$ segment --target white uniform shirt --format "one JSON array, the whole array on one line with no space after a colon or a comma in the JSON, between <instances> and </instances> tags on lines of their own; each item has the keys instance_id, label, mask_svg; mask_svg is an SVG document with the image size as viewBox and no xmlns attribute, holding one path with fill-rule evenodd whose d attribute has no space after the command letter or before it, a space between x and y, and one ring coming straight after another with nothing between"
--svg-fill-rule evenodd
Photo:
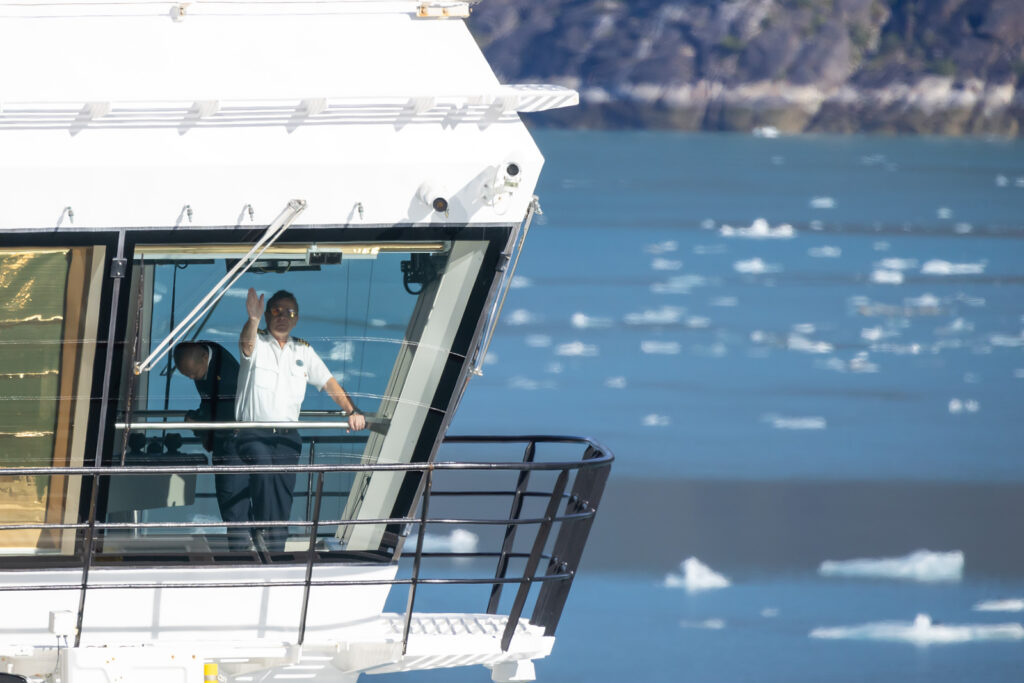
<instances>
[{"instance_id":1,"label":"white uniform shirt","mask_svg":"<svg viewBox=\"0 0 1024 683\"><path fill-rule=\"evenodd\" d=\"M332 375L308 342L290 336L283 349L273 335L260 329L251 356L241 355L235 411L237 421L256 421L287 422L298 421L302 402L304 398L307 383L321 391Z\"/></svg>"}]
</instances>

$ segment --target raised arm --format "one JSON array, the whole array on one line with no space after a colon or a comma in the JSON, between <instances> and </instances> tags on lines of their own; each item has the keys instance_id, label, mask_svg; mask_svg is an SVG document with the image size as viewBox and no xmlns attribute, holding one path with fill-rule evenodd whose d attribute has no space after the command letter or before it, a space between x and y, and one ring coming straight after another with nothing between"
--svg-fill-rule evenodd
<instances>
[{"instance_id":1,"label":"raised arm","mask_svg":"<svg viewBox=\"0 0 1024 683\"><path fill-rule=\"evenodd\" d=\"M254 350L260 318L262 317L264 309L264 295L257 296L256 291L250 287L247 294L246 307L248 315L248 319L241 332L239 340L239 349L242 356L249 358Z\"/></svg>"},{"instance_id":2,"label":"raised arm","mask_svg":"<svg viewBox=\"0 0 1024 683\"><path fill-rule=\"evenodd\" d=\"M348 419L350 430L360 431L366 427L366 421L365 417L355 406L344 390L335 378L331 377L324 386L324 390L332 399L338 405L348 414Z\"/></svg>"}]
</instances>

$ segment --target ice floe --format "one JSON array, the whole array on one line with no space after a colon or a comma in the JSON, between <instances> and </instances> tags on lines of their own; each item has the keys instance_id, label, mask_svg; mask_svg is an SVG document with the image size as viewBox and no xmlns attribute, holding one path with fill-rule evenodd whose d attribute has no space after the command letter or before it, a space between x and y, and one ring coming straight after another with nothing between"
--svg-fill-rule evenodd
<instances>
[{"instance_id":1,"label":"ice floe","mask_svg":"<svg viewBox=\"0 0 1024 683\"><path fill-rule=\"evenodd\" d=\"M808 255L815 258L838 258L842 255L842 251L839 247L824 245L826 246L814 247L808 249Z\"/></svg>"},{"instance_id":2,"label":"ice floe","mask_svg":"<svg viewBox=\"0 0 1024 683\"><path fill-rule=\"evenodd\" d=\"M1024 599L1016 598L1011 599L993 600L983 601L975 604L972 609L976 611L993 612L1019 612L1024 611Z\"/></svg>"},{"instance_id":3,"label":"ice floe","mask_svg":"<svg viewBox=\"0 0 1024 683\"><path fill-rule=\"evenodd\" d=\"M877 269L872 271L869 279L876 284L888 284L897 285L902 284L904 280L904 276L902 271L881 269Z\"/></svg>"},{"instance_id":4,"label":"ice floe","mask_svg":"<svg viewBox=\"0 0 1024 683\"><path fill-rule=\"evenodd\" d=\"M734 270L740 273L747 274L759 274L781 272L781 266L764 262L760 257L755 257L750 259L737 261L733 264Z\"/></svg>"},{"instance_id":5,"label":"ice floe","mask_svg":"<svg viewBox=\"0 0 1024 683\"><path fill-rule=\"evenodd\" d=\"M941 220L947 220L953 218L953 211L948 207L939 207L936 212L937 218Z\"/></svg>"},{"instance_id":6,"label":"ice floe","mask_svg":"<svg viewBox=\"0 0 1024 683\"><path fill-rule=\"evenodd\" d=\"M976 641L1013 641L1024 640L1024 626L1018 623L992 624L955 624L935 623L928 614L918 614L912 622L892 621L873 622L860 625L816 628L809 634L811 638L826 639L873 640L904 642L919 646L965 643Z\"/></svg>"},{"instance_id":7,"label":"ice floe","mask_svg":"<svg viewBox=\"0 0 1024 683\"><path fill-rule=\"evenodd\" d=\"M533 283L531 279L525 276L519 275L514 275L510 283L510 288L515 289L531 287Z\"/></svg>"},{"instance_id":8,"label":"ice floe","mask_svg":"<svg viewBox=\"0 0 1024 683\"><path fill-rule=\"evenodd\" d=\"M550 363L546 366L545 371L550 374L561 374L564 370L564 366L559 362L555 361Z\"/></svg>"},{"instance_id":9,"label":"ice floe","mask_svg":"<svg viewBox=\"0 0 1024 683\"><path fill-rule=\"evenodd\" d=\"M725 629L726 623L723 619L715 618L700 621L694 621L686 620L680 621L680 626L684 628L689 628L715 630Z\"/></svg>"},{"instance_id":10,"label":"ice floe","mask_svg":"<svg viewBox=\"0 0 1024 683\"><path fill-rule=\"evenodd\" d=\"M811 340L802 335L795 333L788 334L786 345L789 350L815 354L827 354L833 351L833 345L827 342Z\"/></svg>"},{"instance_id":11,"label":"ice floe","mask_svg":"<svg viewBox=\"0 0 1024 683\"><path fill-rule=\"evenodd\" d=\"M657 414L649 414L643 417L642 424L646 427L663 427L671 424L671 420L668 416Z\"/></svg>"},{"instance_id":12,"label":"ice floe","mask_svg":"<svg viewBox=\"0 0 1024 683\"><path fill-rule=\"evenodd\" d=\"M506 324L517 326L525 325L537 322L538 320L537 316L531 312L525 309L515 309L508 314L505 318Z\"/></svg>"},{"instance_id":13,"label":"ice floe","mask_svg":"<svg viewBox=\"0 0 1024 683\"><path fill-rule=\"evenodd\" d=\"M693 288L705 285L707 280L704 277L696 275L680 275L673 276L666 281L653 283L650 288L653 293L660 294L688 294Z\"/></svg>"},{"instance_id":14,"label":"ice floe","mask_svg":"<svg viewBox=\"0 0 1024 683\"><path fill-rule=\"evenodd\" d=\"M605 380L604 386L608 388L619 389L625 389L627 386L627 381L625 377L621 376L616 376L614 377L610 377Z\"/></svg>"},{"instance_id":15,"label":"ice floe","mask_svg":"<svg viewBox=\"0 0 1024 683\"><path fill-rule=\"evenodd\" d=\"M716 572L695 557L690 557L680 562L680 574L666 574L663 585L670 588L683 588L688 592L692 593L729 587L731 583L726 577Z\"/></svg>"},{"instance_id":16,"label":"ice floe","mask_svg":"<svg viewBox=\"0 0 1024 683\"><path fill-rule=\"evenodd\" d=\"M980 411L980 403L974 399L967 399L951 398L948 404L948 412L951 414L972 413L976 413Z\"/></svg>"},{"instance_id":17,"label":"ice floe","mask_svg":"<svg viewBox=\"0 0 1024 683\"><path fill-rule=\"evenodd\" d=\"M549 335L539 334L534 334L526 336L525 341L526 345L535 348L543 348L550 347L552 343L552 339Z\"/></svg>"},{"instance_id":18,"label":"ice floe","mask_svg":"<svg viewBox=\"0 0 1024 683\"><path fill-rule=\"evenodd\" d=\"M696 255L710 255L727 253L728 249L725 244L715 244L713 245L695 245L692 250L692 253Z\"/></svg>"},{"instance_id":19,"label":"ice floe","mask_svg":"<svg viewBox=\"0 0 1024 683\"><path fill-rule=\"evenodd\" d=\"M809 201L809 205L811 208L822 209L832 209L836 207L836 202L834 198L826 196L820 196L818 197L814 197Z\"/></svg>"},{"instance_id":20,"label":"ice floe","mask_svg":"<svg viewBox=\"0 0 1024 683\"><path fill-rule=\"evenodd\" d=\"M827 428L827 422L826 418L818 416L802 417L788 417L769 414L762 417L762 419L770 423L774 429L789 430L822 430Z\"/></svg>"},{"instance_id":21,"label":"ice floe","mask_svg":"<svg viewBox=\"0 0 1024 683\"><path fill-rule=\"evenodd\" d=\"M768 125L764 126L758 126L752 129L752 135L755 137L770 139L778 138L780 135L779 129L773 126Z\"/></svg>"},{"instance_id":22,"label":"ice floe","mask_svg":"<svg viewBox=\"0 0 1024 683\"><path fill-rule=\"evenodd\" d=\"M479 536L473 532L460 528L455 528L448 535L426 533L423 537L423 552L468 553L476 552L479 542Z\"/></svg>"},{"instance_id":23,"label":"ice floe","mask_svg":"<svg viewBox=\"0 0 1024 683\"><path fill-rule=\"evenodd\" d=\"M351 341L343 341L341 342L335 342L328 354L328 359L335 361L341 361L345 362L353 360L354 356L354 343Z\"/></svg>"},{"instance_id":24,"label":"ice floe","mask_svg":"<svg viewBox=\"0 0 1024 683\"><path fill-rule=\"evenodd\" d=\"M674 240L670 240L652 244L650 244L645 247L645 251L650 254L657 255L674 252L678 250L678 242Z\"/></svg>"},{"instance_id":25,"label":"ice floe","mask_svg":"<svg viewBox=\"0 0 1024 683\"><path fill-rule=\"evenodd\" d=\"M971 233L973 230L973 226L969 223L963 222L959 222L954 225L954 233L962 235Z\"/></svg>"},{"instance_id":26,"label":"ice floe","mask_svg":"<svg viewBox=\"0 0 1024 683\"><path fill-rule=\"evenodd\" d=\"M570 321L572 326L578 329L600 328L611 327L612 321L607 318L592 317L580 312L576 312L571 317Z\"/></svg>"},{"instance_id":27,"label":"ice floe","mask_svg":"<svg viewBox=\"0 0 1024 683\"><path fill-rule=\"evenodd\" d=\"M796 236L796 232L791 224L781 224L772 228L765 219L757 217L749 227L734 227L723 224L719 231L722 236L755 239L788 239Z\"/></svg>"},{"instance_id":28,"label":"ice floe","mask_svg":"<svg viewBox=\"0 0 1024 683\"><path fill-rule=\"evenodd\" d=\"M641 351L646 354L675 355L680 353L681 347L679 343L675 341L641 340Z\"/></svg>"},{"instance_id":29,"label":"ice floe","mask_svg":"<svg viewBox=\"0 0 1024 683\"><path fill-rule=\"evenodd\" d=\"M683 265L683 261L661 258L654 258L651 263L651 269L661 271L676 271L681 269Z\"/></svg>"},{"instance_id":30,"label":"ice floe","mask_svg":"<svg viewBox=\"0 0 1024 683\"><path fill-rule=\"evenodd\" d=\"M1007 187L1009 184L1009 177L1000 174L995 177L995 183L997 187Z\"/></svg>"},{"instance_id":31,"label":"ice floe","mask_svg":"<svg viewBox=\"0 0 1024 683\"><path fill-rule=\"evenodd\" d=\"M921 273L928 275L946 276L951 275L974 275L983 274L987 265L985 262L965 263L952 263L948 261L937 259L926 261L921 268Z\"/></svg>"},{"instance_id":32,"label":"ice floe","mask_svg":"<svg viewBox=\"0 0 1024 683\"><path fill-rule=\"evenodd\" d=\"M711 306L722 307L734 307L738 305L738 298L731 296L723 296L721 297L715 297L709 302Z\"/></svg>"},{"instance_id":33,"label":"ice floe","mask_svg":"<svg viewBox=\"0 0 1024 683\"><path fill-rule=\"evenodd\" d=\"M826 560L819 567L819 575L833 577L897 579L924 582L957 582L962 579L964 563L963 551L937 552L926 550L919 550L905 556L886 558L863 558L847 560Z\"/></svg>"},{"instance_id":34,"label":"ice floe","mask_svg":"<svg viewBox=\"0 0 1024 683\"><path fill-rule=\"evenodd\" d=\"M879 269L900 271L912 269L917 267L918 263L917 259L891 257L887 257L875 263L874 266Z\"/></svg>"},{"instance_id":35,"label":"ice floe","mask_svg":"<svg viewBox=\"0 0 1024 683\"><path fill-rule=\"evenodd\" d=\"M630 313L625 316L624 321L629 325L669 325L679 323L685 311L684 308L669 306L663 306L657 309L647 309L638 313Z\"/></svg>"},{"instance_id":36,"label":"ice floe","mask_svg":"<svg viewBox=\"0 0 1024 683\"><path fill-rule=\"evenodd\" d=\"M1003 334L994 334L989 336L989 343L994 346L1003 347L1019 347L1024 346L1024 331L1021 334L1016 336Z\"/></svg>"},{"instance_id":37,"label":"ice floe","mask_svg":"<svg viewBox=\"0 0 1024 683\"><path fill-rule=\"evenodd\" d=\"M565 356L592 357L597 356L599 352L597 345L587 344L579 340L559 345L555 351L556 355Z\"/></svg>"}]
</instances>

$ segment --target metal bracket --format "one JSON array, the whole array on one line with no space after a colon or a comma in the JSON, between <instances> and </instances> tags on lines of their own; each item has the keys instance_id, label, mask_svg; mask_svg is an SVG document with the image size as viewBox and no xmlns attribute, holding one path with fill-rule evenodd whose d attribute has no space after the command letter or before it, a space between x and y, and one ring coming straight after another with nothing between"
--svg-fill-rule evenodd
<instances>
[{"instance_id":1,"label":"metal bracket","mask_svg":"<svg viewBox=\"0 0 1024 683\"><path fill-rule=\"evenodd\" d=\"M122 278L126 276L128 267L128 260L124 258L113 258L111 261L110 277L115 278Z\"/></svg>"}]
</instances>

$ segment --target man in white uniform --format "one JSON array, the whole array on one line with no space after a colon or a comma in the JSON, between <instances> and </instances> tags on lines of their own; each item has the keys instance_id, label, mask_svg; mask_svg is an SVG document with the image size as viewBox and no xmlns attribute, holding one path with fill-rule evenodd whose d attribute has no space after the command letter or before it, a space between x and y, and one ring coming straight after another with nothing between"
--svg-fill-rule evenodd
<instances>
[{"instance_id":1,"label":"man in white uniform","mask_svg":"<svg viewBox=\"0 0 1024 683\"><path fill-rule=\"evenodd\" d=\"M248 318L239 338L240 362L235 412L237 421L298 422L307 383L325 391L348 415L350 431L365 429L366 420L308 342L290 335L298 320L298 305L295 296L284 290L276 292L266 303L266 330L256 329L264 312L264 297L249 288L246 305ZM296 465L301 451L301 438L295 429L240 429L236 442L237 454L247 463L258 465ZM287 521L290 517L296 473L274 473L252 476L249 484L253 521ZM260 530L268 550L283 551L287 533L287 527L268 527Z\"/></svg>"}]
</instances>

